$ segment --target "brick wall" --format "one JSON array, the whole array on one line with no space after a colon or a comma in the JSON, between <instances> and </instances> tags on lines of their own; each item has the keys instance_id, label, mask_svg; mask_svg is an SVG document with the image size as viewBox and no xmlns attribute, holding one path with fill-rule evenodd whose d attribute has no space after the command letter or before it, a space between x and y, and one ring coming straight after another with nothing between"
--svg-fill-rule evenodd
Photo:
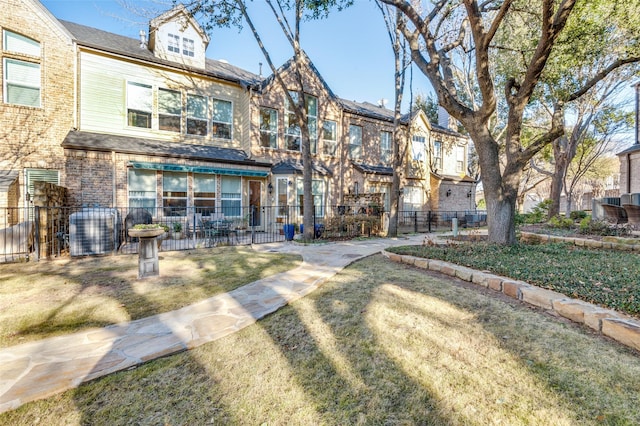
<instances>
[{"instance_id":1,"label":"brick wall","mask_svg":"<svg viewBox=\"0 0 640 426\"><path fill-rule=\"evenodd\" d=\"M41 67L41 107L32 107L8 104L4 102L4 92L0 98L0 169L21 171L25 168L55 169L61 171L62 182L64 186L64 159L63 150L60 146L66 134L74 125L74 77L73 72L74 57L73 46L59 25L46 15L41 4L31 0L0 0L0 29L12 31L38 41L41 48L41 58L30 57L6 51L4 45L0 51L0 59L9 58L39 62ZM17 201L6 199L5 203L23 204L25 193L24 173L20 173L18 178ZM4 76L4 72L0 69L0 75ZM5 87L0 84L0 92ZM1 69L4 60L0 60Z\"/></svg>"}]
</instances>

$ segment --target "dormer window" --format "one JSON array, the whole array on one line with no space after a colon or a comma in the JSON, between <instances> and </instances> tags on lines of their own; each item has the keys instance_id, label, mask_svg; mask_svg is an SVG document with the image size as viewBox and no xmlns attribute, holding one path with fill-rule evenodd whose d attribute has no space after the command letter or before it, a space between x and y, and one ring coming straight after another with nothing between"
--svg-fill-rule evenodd
<instances>
[{"instance_id":1,"label":"dormer window","mask_svg":"<svg viewBox=\"0 0 640 426\"><path fill-rule=\"evenodd\" d=\"M172 34L168 34L168 50L169 52L180 53L180 36Z\"/></svg>"},{"instance_id":2,"label":"dormer window","mask_svg":"<svg viewBox=\"0 0 640 426\"><path fill-rule=\"evenodd\" d=\"M183 50L182 52L184 56L194 57L195 46L194 41L193 39L183 38Z\"/></svg>"}]
</instances>

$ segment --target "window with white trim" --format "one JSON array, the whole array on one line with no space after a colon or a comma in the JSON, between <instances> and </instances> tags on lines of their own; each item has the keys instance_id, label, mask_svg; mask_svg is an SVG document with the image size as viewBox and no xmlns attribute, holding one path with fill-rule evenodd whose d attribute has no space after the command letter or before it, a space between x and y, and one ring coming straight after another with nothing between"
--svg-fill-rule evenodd
<instances>
[{"instance_id":1,"label":"window with white trim","mask_svg":"<svg viewBox=\"0 0 640 426\"><path fill-rule=\"evenodd\" d=\"M277 124L278 117L276 109L266 108L260 108L260 146L268 148L277 148L277 133L278 129Z\"/></svg>"},{"instance_id":2,"label":"window with white trim","mask_svg":"<svg viewBox=\"0 0 640 426\"><path fill-rule=\"evenodd\" d=\"M465 151L464 146L462 146L458 145L457 147L456 145L456 172L461 173L465 171Z\"/></svg>"},{"instance_id":3,"label":"window with white trim","mask_svg":"<svg viewBox=\"0 0 640 426\"><path fill-rule=\"evenodd\" d=\"M37 41L14 32L7 30L3 30L3 41L4 51L12 53L16 53L36 57L41 57L40 43Z\"/></svg>"},{"instance_id":4,"label":"window with white trim","mask_svg":"<svg viewBox=\"0 0 640 426\"><path fill-rule=\"evenodd\" d=\"M380 131L380 161L383 165L387 166L391 165L392 151L392 147L391 143L392 137L392 133L387 131Z\"/></svg>"},{"instance_id":5,"label":"window with white trim","mask_svg":"<svg viewBox=\"0 0 640 426\"><path fill-rule=\"evenodd\" d=\"M128 205L130 209L137 208L145 208L152 216L156 216L156 199L157 189L156 170L128 169Z\"/></svg>"},{"instance_id":6,"label":"window with white trim","mask_svg":"<svg viewBox=\"0 0 640 426\"><path fill-rule=\"evenodd\" d=\"M335 156L337 151L337 122L330 120L324 120L323 125L322 134L324 155Z\"/></svg>"},{"instance_id":7,"label":"window with white trim","mask_svg":"<svg viewBox=\"0 0 640 426\"><path fill-rule=\"evenodd\" d=\"M208 106L207 97L198 95L188 94L187 97L187 134L201 136L206 136L208 132L208 124L207 115Z\"/></svg>"},{"instance_id":8,"label":"window with white trim","mask_svg":"<svg viewBox=\"0 0 640 426\"><path fill-rule=\"evenodd\" d=\"M194 57L195 45L194 40L183 37L183 50L182 52L183 56Z\"/></svg>"},{"instance_id":9,"label":"window with white trim","mask_svg":"<svg viewBox=\"0 0 640 426\"><path fill-rule=\"evenodd\" d=\"M38 61L41 56L41 47L39 42L11 31L3 30L3 51L9 54L18 54L34 57L29 61L14 59L7 57L3 58L2 66L3 68L3 84L4 102L10 104L37 107L41 107L41 65Z\"/></svg>"},{"instance_id":10,"label":"window with white trim","mask_svg":"<svg viewBox=\"0 0 640 426\"><path fill-rule=\"evenodd\" d=\"M433 158L433 166L436 171L442 171L442 142L440 141L435 141L434 143Z\"/></svg>"},{"instance_id":11,"label":"window with white trim","mask_svg":"<svg viewBox=\"0 0 640 426\"><path fill-rule=\"evenodd\" d=\"M168 46L167 48L169 52L178 53L180 53L180 36L178 35L173 34L169 33L168 36Z\"/></svg>"},{"instance_id":12,"label":"window with white trim","mask_svg":"<svg viewBox=\"0 0 640 426\"><path fill-rule=\"evenodd\" d=\"M232 102L217 99L213 99L212 102L213 107L212 124L212 134L214 138L232 139L232 118L233 120L232 106Z\"/></svg>"},{"instance_id":13,"label":"window with white trim","mask_svg":"<svg viewBox=\"0 0 640 426\"><path fill-rule=\"evenodd\" d=\"M3 64L4 72L4 99L5 103L35 107L41 107L41 94L41 73L40 64L12 59L4 58Z\"/></svg>"},{"instance_id":14,"label":"window with white trim","mask_svg":"<svg viewBox=\"0 0 640 426\"><path fill-rule=\"evenodd\" d=\"M314 179L312 182L312 190L313 204L315 211L314 213L316 217L324 217L325 208L324 204L325 196L325 181ZM298 216L304 216L304 196L303 179L296 179L297 187L297 200Z\"/></svg>"},{"instance_id":15,"label":"window with white trim","mask_svg":"<svg viewBox=\"0 0 640 426\"><path fill-rule=\"evenodd\" d=\"M182 108L181 93L177 91L160 88L158 90L158 109L159 129L167 131L177 132L181 132L181 120Z\"/></svg>"},{"instance_id":16,"label":"window with white trim","mask_svg":"<svg viewBox=\"0 0 640 426\"><path fill-rule=\"evenodd\" d=\"M215 213L217 176L210 174L194 174L194 189L193 187L194 195L194 205L196 212L201 214L204 216L208 216Z\"/></svg>"},{"instance_id":17,"label":"window with white trim","mask_svg":"<svg viewBox=\"0 0 640 426\"><path fill-rule=\"evenodd\" d=\"M424 200L424 192L421 187L413 186L408 186L404 188L404 211L421 211Z\"/></svg>"},{"instance_id":18,"label":"window with white trim","mask_svg":"<svg viewBox=\"0 0 640 426\"><path fill-rule=\"evenodd\" d=\"M221 210L225 218L232 217L242 217L241 206L241 177L231 176L222 176L221 189Z\"/></svg>"},{"instance_id":19,"label":"window with white trim","mask_svg":"<svg viewBox=\"0 0 640 426\"><path fill-rule=\"evenodd\" d=\"M289 212L288 211L288 178L277 178L276 187L276 197L278 209L278 216L287 216Z\"/></svg>"},{"instance_id":20,"label":"window with white trim","mask_svg":"<svg viewBox=\"0 0 640 426\"><path fill-rule=\"evenodd\" d=\"M414 135L412 139L412 157L413 161L421 161L421 162L425 161L426 149L426 139L424 136Z\"/></svg>"},{"instance_id":21,"label":"window with white trim","mask_svg":"<svg viewBox=\"0 0 640 426\"><path fill-rule=\"evenodd\" d=\"M152 86L134 82L127 82L127 122L128 126L144 128L151 128L152 124L153 92Z\"/></svg>"},{"instance_id":22,"label":"window with white trim","mask_svg":"<svg viewBox=\"0 0 640 426\"><path fill-rule=\"evenodd\" d=\"M355 125L350 125L349 130L349 158L353 159L357 159L361 158L362 154L362 127Z\"/></svg>"},{"instance_id":23,"label":"window with white trim","mask_svg":"<svg viewBox=\"0 0 640 426\"><path fill-rule=\"evenodd\" d=\"M287 97L285 97L285 149L293 151L301 151L301 130L298 124L294 110ZM307 123L309 131L310 145L310 152L313 154L317 153L317 98L313 96L305 94L305 103L307 111ZM296 105L298 101L298 92L291 91L290 94Z\"/></svg>"},{"instance_id":24,"label":"window with white trim","mask_svg":"<svg viewBox=\"0 0 640 426\"><path fill-rule=\"evenodd\" d=\"M188 189L187 182L187 173L169 172L163 172L163 204L164 216L186 216L187 212L187 193Z\"/></svg>"}]
</instances>

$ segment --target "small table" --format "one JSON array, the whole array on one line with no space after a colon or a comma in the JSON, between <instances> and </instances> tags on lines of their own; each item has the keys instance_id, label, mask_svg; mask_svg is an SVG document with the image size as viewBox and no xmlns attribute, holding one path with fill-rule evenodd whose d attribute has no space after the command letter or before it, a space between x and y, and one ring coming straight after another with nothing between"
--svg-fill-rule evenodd
<instances>
[{"instance_id":1,"label":"small table","mask_svg":"<svg viewBox=\"0 0 640 426\"><path fill-rule=\"evenodd\" d=\"M218 242L225 240L229 244L231 241L231 235L234 234L237 242L237 231L232 228L232 221L224 220L213 220L209 221L203 220L203 226L207 247L214 246Z\"/></svg>"}]
</instances>

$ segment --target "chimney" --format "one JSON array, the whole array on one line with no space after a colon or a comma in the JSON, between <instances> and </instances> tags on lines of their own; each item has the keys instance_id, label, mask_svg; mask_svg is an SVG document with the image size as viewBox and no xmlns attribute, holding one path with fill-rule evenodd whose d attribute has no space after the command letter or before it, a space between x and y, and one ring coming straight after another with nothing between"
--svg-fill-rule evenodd
<instances>
[{"instance_id":1,"label":"chimney","mask_svg":"<svg viewBox=\"0 0 640 426\"><path fill-rule=\"evenodd\" d=\"M451 128L450 127L450 118L448 113L443 107L439 105L438 108L438 125L447 129Z\"/></svg>"},{"instance_id":2,"label":"chimney","mask_svg":"<svg viewBox=\"0 0 640 426\"><path fill-rule=\"evenodd\" d=\"M140 38L140 48L143 49L147 49L146 34L144 30L140 30L139 34Z\"/></svg>"}]
</instances>

